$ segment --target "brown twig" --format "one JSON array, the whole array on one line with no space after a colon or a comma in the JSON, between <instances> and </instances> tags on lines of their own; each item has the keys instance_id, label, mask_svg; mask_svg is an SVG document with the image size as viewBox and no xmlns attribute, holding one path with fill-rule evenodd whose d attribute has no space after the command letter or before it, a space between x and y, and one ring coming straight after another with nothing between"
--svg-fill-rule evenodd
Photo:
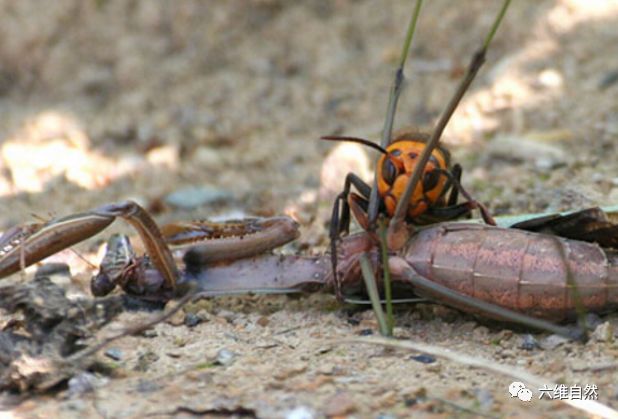
<instances>
[{"instance_id":1,"label":"brown twig","mask_svg":"<svg viewBox=\"0 0 618 419\"><path fill-rule=\"evenodd\" d=\"M405 219L410 198L418 183L426 165L433 151L438 145L443 132L452 115L486 59L486 54L490 43L510 3L510 0L505 0L504 4L495 21L483 45L479 50L475 52L469 65L465 76L441 116L426 146L420 156L414 171L407 184L403 195L399 200L394 214L389 226L389 235L394 237L397 232L402 232L406 228L405 223Z\"/></svg>"},{"instance_id":2,"label":"brown twig","mask_svg":"<svg viewBox=\"0 0 618 419\"><path fill-rule=\"evenodd\" d=\"M397 104L402 91L405 79L404 72L404 68L420 12L422 4L422 0L417 0L416 4L409 23L404 43L398 65L390 92L385 120L382 132L381 143L382 149L387 148L391 140ZM377 181L377 171L376 173L370 195L368 213L369 223L373 224L377 219L379 204Z\"/></svg>"},{"instance_id":3,"label":"brown twig","mask_svg":"<svg viewBox=\"0 0 618 419\"><path fill-rule=\"evenodd\" d=\"M129 327L115 335L108 337L97 343L87 348L68 357L63 360L66 364L73 365L94 354L112 342L121 338L141 333L150 328L168 319L183 308L187 304L192 301L193 297L196 295L197 287L194 287L182 297L173 308L153 317L146 321Z\"/></svg>"}]
</instances>

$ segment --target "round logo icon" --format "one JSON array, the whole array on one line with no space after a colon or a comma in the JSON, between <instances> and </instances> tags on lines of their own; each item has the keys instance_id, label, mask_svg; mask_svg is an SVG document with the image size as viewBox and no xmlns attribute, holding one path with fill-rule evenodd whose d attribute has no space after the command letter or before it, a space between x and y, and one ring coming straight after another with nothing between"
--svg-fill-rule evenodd
<instances>
[{"instance_id":1,"label":"round logo icon","mask_svg":"<svg viewBox=\"0 0 618 419\"><path fill-rule=\"evenodd\" d=\"M530 402L532 398L532 391L526 388L522 388L518 393L517 396L520 400L526 402Z\"/></svg>"},{"instance_id":2,"label":"round logo icon","mask_svg":"<svg viewBox=\"0 0 618 419\"><path fill-rule=\"evenodd\" d=\"M521 382L520 382L514 381L516 382L512 382L509 386L509 392L512 398L513 397L517 397L520 390L525 388L525 385Z\"/></svg>"},{"instance_id":3,"label":"round logo icon","mask_svg":"<svg viewBox=\"0 0 618 419\"><path fill-rule=\"evenodd\" d=\"M532 391L526 388L523 382L514 381L510 384L508 390L511 397L518 397L521 401L528 402L532 401Z\"/></svg>"}]
</instances>

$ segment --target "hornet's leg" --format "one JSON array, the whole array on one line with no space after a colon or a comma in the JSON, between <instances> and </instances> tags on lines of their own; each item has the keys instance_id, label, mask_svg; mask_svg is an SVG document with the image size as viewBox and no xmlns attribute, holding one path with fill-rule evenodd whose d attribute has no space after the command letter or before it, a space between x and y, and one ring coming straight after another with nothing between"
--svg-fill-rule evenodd
<instances>
[{"instance_id":1,"label":"hornet's leg","mask_svg":"<svg viewBox=\"0 0 618 419\"><path fill-rule=\"evenodd\" d=\"M486 206L480 202L472 198L468 192L464 189L459 180L454 176L457 174L461 175L461 171L454 171L452 173L442 170L440 171L447 176L452 183L454 188L460 191L467 200L466 202L442 208L430 208L429 213L433 216L439 217L445 220L454 219L464 215L473 209L478 209L480 212L482 217L486 224L495 226L496 223ZM453 194L450 195L448 203L450 204L453 198Z\"/></svg>"},{"instance_id":2,"label":"hornet's leg","mask_svg":"<svg viewBox=\"0 0 618 419\"><path fill-rule=\"evenodd\" d=\"M448 198L447 202L447 206L453 206L457 204L459 193L459 188L454 185L454 182L461 184L461 178L463 170L461 164L454 164L451 170L452 178L448 178L447 185L452 185L451 191Z\"/></svg>"},{"instance_id":3,"label":"hornet's leg","mask_svg":"<svg viewBox=\"0 0 618 419\"><path fill-rule=\"evenodd\" d=\"M336 197L331 217L330 238L337 237L342 233L349 233L350 215L350 205L347 199L367 200L371 192L371 187L367 184L359 177L353 173L348 173L345 179L344 188L342 192ZM354 186L361 195L351 194L351 187ZM356 198L348 198L353 195Z\"/></svg>"},{"instance_id":4,"label":"hornet's leg","mask_svg":"<svg viewBox=\"0 0 618 419\"><path fill-rule=\"evenodd\" d=\"M344 188L342 192L336 197L332 212L329 233L331 252L331 260L333 272L335 293L340 302L343 299L337 272L337 241L341 233L348 233L350 221L350 204L348 199L352 200L359 205L363 198L367 199L371 193L371 187L365 183L362 179L353 173L348 173L345 179ZM353 184L363 197L349 193Z\"/></svg>"}]
</instances>

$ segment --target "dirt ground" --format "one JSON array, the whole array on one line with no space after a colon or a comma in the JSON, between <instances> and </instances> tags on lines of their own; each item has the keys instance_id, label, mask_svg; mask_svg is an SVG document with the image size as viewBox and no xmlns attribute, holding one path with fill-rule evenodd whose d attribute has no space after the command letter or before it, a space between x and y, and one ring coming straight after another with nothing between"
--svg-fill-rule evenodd
<instances>
[{"instance_id":1,"label":"dirt ground","mask_svg":"<svg viewBox=\"0 0 618 419\"><path fill-rule=\"evenodd\" d=\"M53 2L1 0L0 9L0 227L82 211L110 202L134 199L153 211L158 221L246 215L292 214L302 225L303 236L295 247L314 254L325 250L330 205L348 170L367 176L375 155L358 147L319 142L321 134L343 134L378 139L384 116L388 90L412 6L412 1L179 1L58 0ZM93 392L79 392L66 387L24 398L6 393L0 398L6 417L258 417L262 418L458 416L519 417L579 417L582 413L555 401L538 401L538 390L529 404L508 395L511 379L446 361L418 362L414 353L340 341L377 332L373 312L338 305L331 295L313 295L305 298L273 297L223 298L200 303L188 309L203 321L191 328L184 324L184 314L142 336L124 338L97 356L111 368L94 376ZM463 184L497 215L618 204L618 52L618 3L603 1L559 0L513 3L493 43L486 64L447 128L444 140L465 169ZM396 335L522 368L564 385L597 385L599 400L618 409L617 370L594 368L617 358L616 341L598 334L588 344L547 344L547 334L534 335L546 348L522 349L523 332L483 322L451 310L426 306L398 307ZM424 5L406 74L408 85L401 98L396 125L430 129L455 88L474 49L480 44L499 6L498 1L476 0L461 4L436 0ZM71 265L72 279L68 287L74 295L85 295L93 268L67 250L53 259ZM114 231L131 232L121 221L106 232L75 247L82 255L97 265L103 241ZM101 337L148 317L149 313L124 313L100 332ZM202 203L190 203L185 193L175 205L170 193L204 186ZM600 319L611 335L618 318L611 314Z\"/></svg>"}]
</instances>

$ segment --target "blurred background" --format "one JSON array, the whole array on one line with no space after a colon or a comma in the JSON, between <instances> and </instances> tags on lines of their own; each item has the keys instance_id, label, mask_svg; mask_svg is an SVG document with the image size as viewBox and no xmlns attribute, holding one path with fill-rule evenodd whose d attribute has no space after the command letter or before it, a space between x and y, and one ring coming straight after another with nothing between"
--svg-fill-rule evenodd
<instances>
[{"instance_id":1,"label":"blurred background","mask_svg":"<svg viewBox=\"0 0 618 419\"><path fill-rule=\"evenodd\" d=\"M327 134L355 135L377 140L383 123L388 91L412 6L410 1L379 2L346 0L291 1L279 0L198 1L60 0L52 2L2 0L0 4L0 228L30 220L75 212L129 198L138 200L163 220L233 215L290 213L323 234L333 196L342 186L345 173L351 170L367 178L376 157L373 152L354 146L319 142L318 137ZM574 208L594 204L618 203L617 141L618 137L618 3L605 0L514 1L490 49L487 62L447 128L444 140L464 167L464 185L497 214ZM465 7L437 0L424 5L406 72L408 83L401 100L395 124L430 130L463 74L470 57L485 36L501 2L490 0L467 1Z\"/></svg>"}]
</instances>

